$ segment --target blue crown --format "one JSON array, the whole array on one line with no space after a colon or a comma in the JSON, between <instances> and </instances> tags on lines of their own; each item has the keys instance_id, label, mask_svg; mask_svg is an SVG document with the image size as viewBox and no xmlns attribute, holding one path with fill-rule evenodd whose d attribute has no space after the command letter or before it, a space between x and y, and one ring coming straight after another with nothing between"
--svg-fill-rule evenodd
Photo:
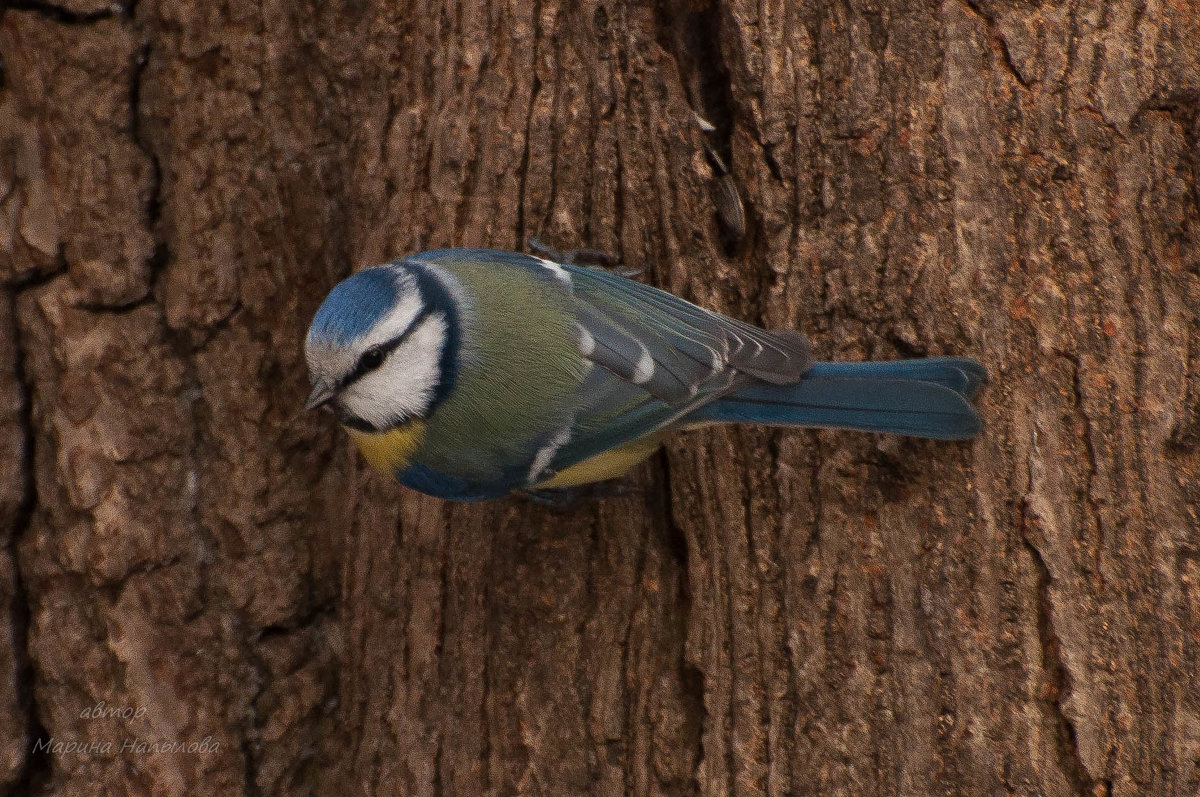
<instances>
[{"instance_id":1,"label":"blue crown","mask_svg":"<svg viewBox=\"0 0 1200 797\"><path fill-rule=\"evenodd\" d=\"M397 274L388 266L377 266L355 273L334 287L316 312L308 333L309 340L317 342L345 345L367 333L396 303L398 296Z\"/></svg>"}]
</instances>

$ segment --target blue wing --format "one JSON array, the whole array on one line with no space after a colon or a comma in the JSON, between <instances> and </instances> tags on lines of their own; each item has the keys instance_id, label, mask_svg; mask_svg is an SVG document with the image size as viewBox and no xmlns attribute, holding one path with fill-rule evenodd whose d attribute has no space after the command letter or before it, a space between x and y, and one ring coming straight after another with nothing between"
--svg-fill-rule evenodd
<instances>
[{"instance_id":1,"label":"blue wing","mask_svg":"<svg viewBox=\"0 0 1200 797\"><path fill-rule=\"evenodd\" d=\"M590 359L598 365L579 391L585 399L570 429L570 437L551 460L550 469L557 471L679 423L692 412L754 380L783 384L797 382L812 363L809 342L798 332L764 330L699 307L660 290L600 269L563 265L570 281Z\"/></svg>"},{"instance_id":2,"label":"blue wing","mask_svg":"<svg viewBox=\"0 0 1200 797\"><path fill-rule=\"evenodd\" d=\"M596 343L592 360L669 403L689 401L702 393L728 389L730 371L778 385L797 382L813 363L810 345L801 333L789 330L769 331L705 309L663 291L604 270L575 266L562 266L570 276L573 295L581 305L580 324ZM628 367L630 356L613 356L631 348L631 340L643 368L640 373Z\"/></svg>"}]
</instances>

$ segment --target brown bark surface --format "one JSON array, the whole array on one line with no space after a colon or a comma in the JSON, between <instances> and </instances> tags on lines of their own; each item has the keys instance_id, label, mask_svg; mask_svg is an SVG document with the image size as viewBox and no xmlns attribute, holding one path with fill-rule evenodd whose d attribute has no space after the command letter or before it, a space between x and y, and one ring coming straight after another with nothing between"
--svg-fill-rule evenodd
<instances>
[{"instance_id":1,"label":"brown bark surface","mask_svg":"<svg viewBox=\"0 0 1200 797\"><path fill-rule=\"evenodd\" d=\"M1200 11L1195 1L719 0L521 0L266 2L23 0L0 12L0 614L0 784L11 793L537 795L1043 794L1194 795L1200 788ZM803 329L830 360L969 353L988 363L984 435L964 445L845 433L728 428L682 436L630 479L634 491L562 512L515 499L467 507L418 496L367 470L328 416L304 415L303 330L325 291L352 270L433 245L520 247L534 233L560 247L599 247L681 296L765 325ZM723 190L691 107L715 123L709 138L745 202L746 232L739 240L717 212Z\"/></svg>"}]
</instances>

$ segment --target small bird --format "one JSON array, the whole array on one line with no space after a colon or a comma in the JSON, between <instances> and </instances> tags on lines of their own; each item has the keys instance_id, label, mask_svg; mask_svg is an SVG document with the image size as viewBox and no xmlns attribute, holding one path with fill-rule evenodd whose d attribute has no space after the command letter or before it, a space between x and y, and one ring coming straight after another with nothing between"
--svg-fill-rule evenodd
<instances>
[{"instance_id":1,"label":"small bird","mask_svg":"<svg viewBox=\"0 0 1200 797\"><path fill-rule=\"evenodd\" d=\"M305 408L330 407L370 464L413 489L446 499L475 502L521 491L534 494L616 478L651 455L672 432L717 423L839 428L949 440L971 439L980 430L980 419L970 401L987 378L985 369L975 359L952 357L856 363L815 362L807 338L797 331L763 329L708 310L609 270L519 253L481 249L442 249L424 252L359 271L335 286L316 312L304 345L313 389Z\"/></svg>"}]
</instances>

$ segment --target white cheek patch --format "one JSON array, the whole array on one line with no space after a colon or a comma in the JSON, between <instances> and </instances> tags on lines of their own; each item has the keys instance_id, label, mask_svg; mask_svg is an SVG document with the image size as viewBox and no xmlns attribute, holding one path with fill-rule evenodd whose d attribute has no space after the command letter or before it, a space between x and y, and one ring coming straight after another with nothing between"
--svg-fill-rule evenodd
<instances>
[{"instance_id":1,"label":"white cheek patch","mask_svg":"<svg viewBox=\"0 0 1200 797\"><path fill-rule=\"evenodd\" d=\"M402 344L390 354L379 368L361 377L346 388L341 395L341 403L350 413L377 428L387 428L403 418L426 416L431 406L441 379L440 366L441 354L447 331L446 321L442 315L431 315L419 324Z\"/></svg>"}]
</instances>

